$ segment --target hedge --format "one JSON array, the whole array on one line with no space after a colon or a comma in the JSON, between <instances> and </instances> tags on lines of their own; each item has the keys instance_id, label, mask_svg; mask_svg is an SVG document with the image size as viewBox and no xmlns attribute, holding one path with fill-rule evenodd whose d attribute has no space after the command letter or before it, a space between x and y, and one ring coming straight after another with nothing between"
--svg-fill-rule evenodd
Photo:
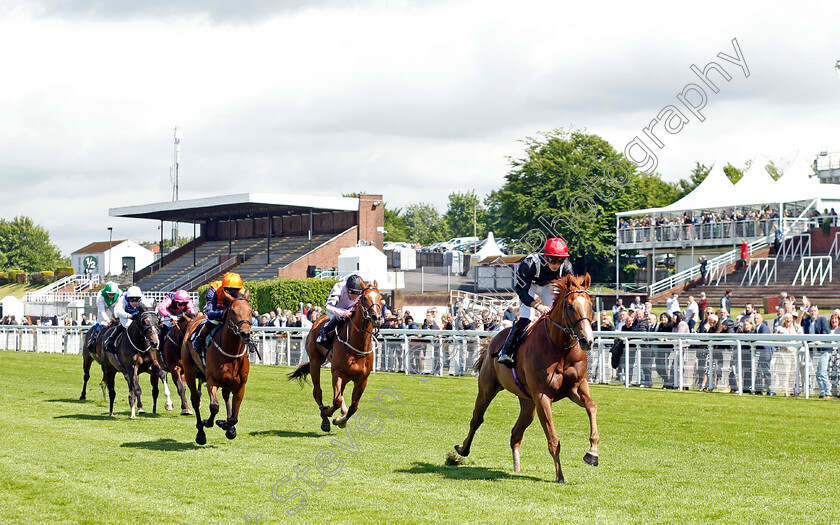
<instances>
[{"instance_id":1,"label":"hedge","mask_svg":"<svg viewBox=\"0 0 840 525\"><path fill-rule=\"evenodd\" d=\"M55 281L54 274L52 271L42 271L40 272L34 272L29 275L29 281L32 285L41 286L45 286Z\"/></svg>"},{"instance_id":2,"label":"hedge","mask_svg":"<svg viewBox=\"0 0 840 525\"><path fill-rule=\"evenodd\" d=\"M57 267L55 274L55 278L60 279L74 275L76 273L74 267Z\"/></svg>"},{"instance_id":3,"label":"hedge","mask_svg":"<svg viewBox=\"0 0 840 525\"><path fill-rule=\"evenodd\" d=\"M8 270L6 273L7 278L7 282L12 283L26 283L26 274L21 270Z\"/></svg>"},{"instance_id":4,"label":"hedge","mask_svg":"<svg viewBox=\"0 0 840 525\"><path fill-rule=\"evenodd\" d=\"M277 308L287 309L296 312L301 302L323 306L326 302L331 289L337 281L332 279L319 279L282 278L268 281L246 281L243 286L251 292L249 301L252 307L261 314ZM202 310L205 305L205 298L209 285L203 285L198 289L199 297L199 306Z\"/></svg>"}]
</instances>

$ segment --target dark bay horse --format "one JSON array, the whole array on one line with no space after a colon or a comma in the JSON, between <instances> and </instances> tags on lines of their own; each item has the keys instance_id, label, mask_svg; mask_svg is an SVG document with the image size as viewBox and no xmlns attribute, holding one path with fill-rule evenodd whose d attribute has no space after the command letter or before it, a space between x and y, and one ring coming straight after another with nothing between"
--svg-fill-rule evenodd
<instances>
[{"instance_id":1,"label":"dark bay horse","mask_svg":"<svg viewBox=\"0 0 840 525\"><path fill-rule=\"evenodd\" d=\"M532 422L536 411L547 438L549 451L554 461L557 483L564 483L559 457L560 446L552 418L551 403L566 397L586 409L590 422L590 448L583 459L588 465L597 466L599 437L596 420L597 406L591 398L587 378L587 360L586 353L593 341L591 321L592 310L591 299L587 290L590 284L590 275L580 277L568 275L553 282L557 295L550 313L543 316L532 325L529 334L517 351L515 369L510 369L497 363L497 353L507 334L507 330L500 332L481 353L473 369L479 373L478 382L479 390L468 434L462 445L455 445L455 450L462 456L468 455L476 431L482 423L485 411L498 392L504 388L519 397L520 413L511 433L510 443L513 454L514 471L520 471L519 449L525 430Z\"/></svg>"},{"instance_id":2,"label":"dark bay horse","mask_svg":"<svg viewBox=\"0 0 840 525\"><path fill-rule=\"evenodd\" d=\"M122 372L128 384L129 394L129 404L131 408L131 419L135 419L137 413L144 413L140 399L141 391L138 375L143 372L148 372L151 378L153 402L153 413L156 413L156 407L159 390L158 379L166 383L165 373L160 367L157 360L157 349L159 345L159 333L157 317L154 311L140 306L139 311L133 318L132 323L116 342L116 354L102 350L102 367L109 393L110 401L109 415L113 417L113 409L115 397L115 376L117 371Z\"/></svg>"},{"instance_id":3,"label":"dark bay horse","mask_svg":"<svg viewBox=\"0 0 840 525\"><path fill-rule=\"evenodd\" d=\"M88 351L88 345L91 337L92 331L89 330L85 335L83 343L83 387L79 400L86 400L86 389L90 374L90 369L94 361L102 366L102 354L104 350L104 342L107 336L108 327L102 327L99 331L95 344L93 352ZM103 373L103 378L100 383L102 391L102 400L106 400L107 384Z\"/></svg>"},{"instance_id":4,"label":"dark bay horse","mask_svg":"<svg viewBox=\"0 0 840 525\"><path fill-rule=\"evenodd\" d=\"M382 323L381 304L382 300L376 280L372 285L366 285L348 320L338 332L332 348L331 363L333 393L333 401L331 405L323 405L320 378L321 367L327 358L327 350L314 342L329 317L323 316L314 323L306 339L306 349L310 360L300 365L287 378L304 382L306 375L311 375L313 383L313 396L319 407L322 420L321 429L326 432L330 430L329 418L336 410L341 409L341 415L333 419L332 423L342 428L346 426L348 419L357 411L360 399L366 387L368 377L373 368L374 359L373 335ZM350 408L346 406L343 394L346 386L351 380L354 384Z\"/></svg>"},{"instance_id":5,"label":"dark bay horse","mask_svg":"<svg viewBox=\"0 0 840 525\"><path fill-rule=\"evenodd\" d=\"M206 367L194 348L189 336L201 325L202 316L189 323L181 348L181 358L186 382L190 390L192 407L196 417L196 443L203 446L206 442L205 428L212 428L214 423L225 431L225 436L229 439L235 439L240 407L243 398L250 365L248 354L251 332L251 307L245 296L240 294L237 298L227 297L232 300L219 326L212 335L205 351ZM201 390L197 380L205 380L210 400L210 418L202 420L200 412ZM219 410L217 388L222 388L222 393L226 406L227 420L214 420ZM229 400L233 394L233 403Z\"/></svg>"},{"instance_id":6,"label":"dark bay horse","mask_svg":"<svg viewBox=\"0 0 840 525\"><path fill-rule=\"evenodd\" d=\"M167 332L161 343L159 351L161 359L161 364L164 368L172 377L182 402L181 405L181 415L194 415L187 402L186 386L181 353L187 327L192 318L183 315Z\"/></svg>"}]
</instances>

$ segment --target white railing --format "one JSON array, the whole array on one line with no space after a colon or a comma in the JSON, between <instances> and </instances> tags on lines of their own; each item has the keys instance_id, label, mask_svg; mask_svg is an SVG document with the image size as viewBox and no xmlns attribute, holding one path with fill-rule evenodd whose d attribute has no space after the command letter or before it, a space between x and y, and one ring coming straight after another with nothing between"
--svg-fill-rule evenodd
<instances>
[{"instance_id":1,"label":"white railing","mask_svg":"<svg viewBox=\"0 0 840 525\"><path fill-rule=\"evenodd\" d=\"M78 280L74 290L77 293L83 292L92 288L97 285L101 283L101 276L98 274L92 274L87 276L83 276Z\"/></svg>"},{"instance_id":2,"label":"white railing","mask_svg":"<svg viewBox=\"0 0 840 525\"><path fill-rule=\"evenodd\" d=\"M519 299L515 296L509 299L459 290L450 290L450 306L458 304L470 311L480 311L491 308L496 309L502 312L512 305L517 308L519 307ZM454 315L458 312L450 312Z\"/></svg>"},{"instance_id":3,"label":"white railing","mask_svg":"<svg viewBox=\"0 0 840 525\"><path fill-rule=\"evenodd\" d=\"M814 360L821 351L837 352L840 335L715 334L643 332L595 332L595 340L587 356L588 377L591 382L649 386L668 386L680 390L696 388L703 384L710 390L721 389L741 394L760 389L779 395L803 395L808 399L816 382ZM498 332L423 330L381 330L374 350L374 371L400 372L424 380L446 375L473 375L472 367L479 353ZM80 354L86 327L0 326L0 349L45 353ZM296 366L309 360L303 345L309 330L296 328L252 327L259 352L251 355L252 362L259 364ZM624 342L624 352L615 370L611 365L611 350L617 341ZM773 357L768 360L768 349L774 350Z\"/></svg>"},{"instance_id":4,"label":"white railing","mask_svg":"<svg viewBox=\"0 0 840 525\"><path fill-rule=\"evenodd\" d=\"M840 242L837 241L840 239L840 231L835 233L833 242L829 250L828 255L832 256L836 259L840 258Z\"/></svg>"},{"instance_id":5,"label":"white railing","mask_svg":"<svg viewBox=\"0 0 840 525\"><path fill-rule=\"evenodd\" d=\"M65 303L77 300L86 300L90 299L95 301L95 297L101 292L82 292L78 293L72 292L63 292L59 293L52 293L30 298L28 295L23 301L29 303L46 304ZM176 290L168 291L144 292L145 296L156 303L162 301L167 293L171 293ZM190 295L194 302L198 299L198 292L190 292Z\"/></svg>"},{"instance_id":6,"label":"white railing","mask_svg":"<svg viewBox=\"0 0 840 525\"><path fill-rule=\"evenodd\" d=\"M44 302L41 298L55 295L57 290L68 287L72 285L74 292L67 293L78 293L93 286L101 281L99 274L87 275L72 274L73 275L62 278L38 290L26 292L24 297L24 301L29 302Z\"/></svg>"},{"instance_id":7,"label":"white railing","mask_svg":"<svg viewBox=\"0 0 840 525\"><path fill-rule=\"evenodd\" d=\"M780 252L777 256L781 255L782 261L786 261L787 259L794 260L797 256L801 258L811 255L811 237L810 233L801 233L791 237L784 242L780 248Z\"/></svg>"},{"instance_id":8,"label":"white railing","mask_svg":"<svg viewBox=\"0 0 840 525\"><path fill-rule=\"evenodd\" d=\"M759 284L768 285L771 279L775 282L777 281L777 258L755 258L749 260L748 265L740 284L745 285Z\"/></svg>"},{"instance_id":9,"label":"white railing","mask_svg":"<svg viewBox=\"0 0 840 525\"><path fill-rule=\"evenodd\" d=\"M728 244L740 238L754 238L773 234L775 225L779 223L778 219L750 219L735 221L728 220L705 223L701 222L688 224L681 222L671 222L657 226L618 227L618 242L627 250L629 244L684 242L719 240L723 244Z\"/></svg>"},{"instance_id":10,"label":"white railing","mask_svg":"<svg viewBox=\"0 0 840 525\"><path fill-rule=\"evenodd\" d=\"M809 281L809 285L813 286L815 281L819 280L819 285L822 286L825 280L832 281L832 260L830 256L804 256L801 261L799 267L791 285L796 285L799 280L799 286L804 285L806 281Z\"/></svg>"}]
</instances>

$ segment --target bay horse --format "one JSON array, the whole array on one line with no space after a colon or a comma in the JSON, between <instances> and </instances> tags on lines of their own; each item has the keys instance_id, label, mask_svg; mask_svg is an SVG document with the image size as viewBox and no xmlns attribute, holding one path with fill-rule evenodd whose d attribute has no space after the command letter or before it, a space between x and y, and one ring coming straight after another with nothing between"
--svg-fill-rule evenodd
<instances>
[{"instance_id":1,"label":"bay horse","mask_svg":"<svg viewBox=\"0 0 840 525\"><path fill-rule=\"evenodd\" d=\"M341 409L341 416L336 416L331 423L341 428L345 427L350 417L356 412L374 362L373 336L382 322L382 298L376 281L371 285L365 285L358 301L351 311L350 317L337 332L330 357L333 389L333 401L331 405L323 405L320 378L321 367L327 359L327 349L314 342L329 317L323 316L314 323L307 337L305 345L309 361L298 366L296 370L288 375L288 380L297 379L303 384L307 375L311 376L313 384L313 397L318 405L322 421L321 428L325 433L331 429L329 417L337 410ZM344 400L344 390L350 380L354 385L349 409Z\"/></svg>"},{"instance_id":2,"label":"bay horse","mask_svg":"<svg viewBox=\"0 0 840 525\"><path fill-rule=\"evenodd\" d=\"M514 472L520 472L519 450L525 429L532 423L536 411L548 442L548 449L554 461L557 483L565 483L559 457L560 446L552 418L551 403L566 397L586 409L590 423L590 448L583 460L591 466L598 466L598 436L596 418L597 406L591 398L587 379L587 361L586 352L594 341L591 323L592 301L587 290L591 283L590 275L581 277L567 275L553 282L556 296L552 309L533 324L517 352L515 368L511 369L498 363L497 354L507 335L507 329L499 333L481 353L473 368L478 372L478 394L468 434L462 444L454 447L460 456L468 456L474 435L482 423L486 409L500 390L505 389L519 397L520 413L511 433L510 444L512 449Z\"/></svg>"},{"instance_id":3,"label":"bay horse","mask_svg":"<svg viewBox=\"0 0 840 525\"><path fill-rule=\"evenodd\" d=\"M158 379L166 384L166 376L157 359L157 349L159 345L159 332L156 312L141 305L131 324L115 343L116 353L102 351L102 367L109 393L110 401L109 416L114 416L113 408L116 395L115 388L115 376L117 371L122 372L126 379L129 391L129 403L131 410L131 419L135 419L137 413L144 413L140 397L141 391L138 375L143 372L148 372L151 378L153 402L153 412L155 414L159 390ZM171 401L167 394L167 405L171 410Z\"/></svg>"},{"instance_id":4,"label":"bay horse","mask_svg":"<svg viewBox=\"0 0 840 525\"><path fill-rule=\"evenodd\" d=\"M104 327L99 330L99 333L95 343L93 352L89 351L88 347L92 332L91 329L86 333L83 342L83 387L79 400L86 400L86 389L90 374L90 369L94 361L101 366L104 341L106 338L106 334L109 327ZM102 401L106 400L107 385L104 374L100 384L102 391Z\"/></svg>"},{"instance_id":5,"label":"bay horse","mask_svg":"<svg viewBox=\"0 0 840 525\"><path fill-rule=\"evenodd\" d=\"M162 366L172 377L176 387L178 394L181 399L181 415L193 415L193 411L188 406L186 393L186 385L181 353L187 327L192 318L184 314L167 332L161 343L159 351Z\"/></svg>"},{"instance_id":6,"label":"bay horse","mask_svg":"<svg viewBox=\"0 0 840 525\"><path fill-rule=\"evenodd\" d=\"M200 316L189 323L181 348L181 359L186 382L190 390L192 407L196 417L196 443L200 445L206 444L206 436L204 428L212 428L214 423L225 431L225 436L229 439L235 439L241 403L243 399L250 366L248 355L251 333L251 317L252 309L245 295L240 294L236 297L226 296L232 300L218 327L214 329L205 350L205 365L193 346L190 336L200 325L204 317ZM198 380L205 380L210 400L210 418L201 419L200 408L201 389ZM214 420L219 410L217 388L221 388L226 407L226 420ZM229 399L233 393L233 404Z\"/></svg>"}]
</instances>

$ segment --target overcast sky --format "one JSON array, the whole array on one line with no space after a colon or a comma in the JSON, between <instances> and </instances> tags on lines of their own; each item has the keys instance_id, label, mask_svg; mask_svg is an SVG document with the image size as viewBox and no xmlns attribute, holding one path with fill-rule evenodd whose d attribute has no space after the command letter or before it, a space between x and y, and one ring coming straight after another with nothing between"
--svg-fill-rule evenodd
<instances>
[{"instance_id":1,"label":"overcast sky","mask_svg":"<svg viewBox=\"0 0 840 525\"><path fill-rule=\"evenodd\" d=\"M708 164L717 158L739 165L751 158L790 159L798 153L811 158L822 149L840 151L840 79L832 67L840 55L836 25L840 9L823 2L740 3L496 1L226 1L0 0L0 116L0 218L26 214L48 229L65 255L92 241L107 240L107 226L114 226L114 238L153 240L159 236L155 221L109 218L107 208L171 200L174 126L183 128L180 180L181 199L242 192L273 192L336 195L353 191L382 192L390 208L424 200L444 209L449 192L475 190L482 196L503 185L510 158L522 156L522 138L559 127L585 128L605 138L621 151L667 105L679 106L689 120L678 134L658 133L665 147L656 150L659 171L669 181L686 177L696 160ZM708 89L703 123L676 100L688 83L701 83L689 69L692 63L703 69L709 61L716 61L732 76L729 82L711 73L720 92ZM736 55L731 39L736 38L751 75L716 55Z\"/></svg>"}]
</instances>

